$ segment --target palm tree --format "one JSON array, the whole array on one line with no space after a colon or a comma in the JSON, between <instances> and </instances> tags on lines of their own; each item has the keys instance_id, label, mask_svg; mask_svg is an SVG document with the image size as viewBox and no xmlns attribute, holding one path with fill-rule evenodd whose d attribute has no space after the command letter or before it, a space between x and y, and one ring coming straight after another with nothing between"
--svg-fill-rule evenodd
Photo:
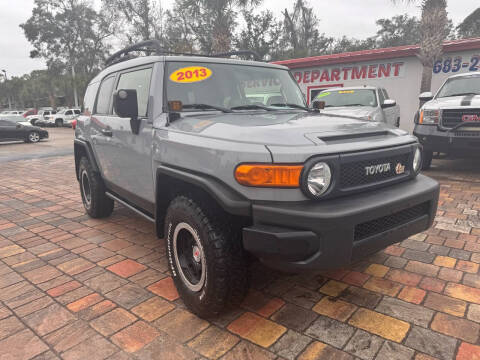
<instances>
[{"instance_id":1,"label":"palm tree","mask_svg":"<svg viewBox=\"0 0 480 360\"><path fill-rule=\"evenodd\" d=\"M448 34L447 2L446 0L390 0L395 3L401 1L408 3L419 3L422 11L420 28L421 34L420 53L417 55L423 66L422 79L421 81L420 92L430 91L432 78L433 68L435 60L441 57L443 50L443 42Z\"/></svg>"}]
</instances>

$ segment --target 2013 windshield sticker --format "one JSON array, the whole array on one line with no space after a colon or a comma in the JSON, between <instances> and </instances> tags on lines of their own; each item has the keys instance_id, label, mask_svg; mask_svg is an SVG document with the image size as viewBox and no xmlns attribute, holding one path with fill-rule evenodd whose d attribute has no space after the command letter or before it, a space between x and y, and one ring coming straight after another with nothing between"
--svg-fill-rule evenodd
<instances>
[{"instance_id":1,"label":"2013 windshield sticker","mask_svg":"<svg viewBox=\"0 0 480 360\"><path fill-rule=\"evenodd\" d=\"M211 69L205 67L199 66L192 66L190 67L180 68L172 73L169 77L171 81L178 83L191 83L203 81L209 78L213 73Z\"/></svg>"},{"instance_id":2,"label":"2013 windshield sticker","mask_svg":"<svg viewBox=\"0 0 480 360\"><path fill-rule=\"evenodd\" d=\"M356 91L352 90L342 90L344 91L340 91L337 93L342 94L352 94Z\"/></svg>"},{"instance_id":3,"label":"2013 windshield sticker","mask_svg":"<svg viewBox=\"0 0 480 360\"><path fill-rule=\"evenodd\" d=\"M320 98L328 96L332 93L329 92L324 92L320 93L317 97L318 98Z\"/></svg>"}]
</instances>

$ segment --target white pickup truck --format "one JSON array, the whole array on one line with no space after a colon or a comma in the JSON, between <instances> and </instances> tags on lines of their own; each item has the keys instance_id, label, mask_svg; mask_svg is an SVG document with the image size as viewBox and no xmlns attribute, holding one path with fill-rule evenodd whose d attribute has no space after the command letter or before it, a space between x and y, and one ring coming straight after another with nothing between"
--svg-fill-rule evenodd
<instances>
[{"instance_id":1,"label":"white pickup truck","mask_svg":"<svg viewBox=\"0 0 480 360\"><path fill-rule=\"evenodd\" d=\"M386 123L392 126L399 127L400 121L400 108L396 101L389 98L387 91L383 88L372 86L359 86L357 87L351 87L326 89L318 94L314 101L320 101L324 102L324 108L321 112L360 118L365 120Z\"/></svg>"},{"instance_id":2,"label":"white pickup truck","mask_svg":"<svg viewBox=\"0 0 480 360\"><path fill-rule=\"evenodd\" d=\"M43 119L43 124L52 126L61 127L65 125L70 125L72 121L78 117L81 113L81 109L67 108L62 110L61 110L55 114L48 117L44 120Z\"/></svg>"}]
</instances>

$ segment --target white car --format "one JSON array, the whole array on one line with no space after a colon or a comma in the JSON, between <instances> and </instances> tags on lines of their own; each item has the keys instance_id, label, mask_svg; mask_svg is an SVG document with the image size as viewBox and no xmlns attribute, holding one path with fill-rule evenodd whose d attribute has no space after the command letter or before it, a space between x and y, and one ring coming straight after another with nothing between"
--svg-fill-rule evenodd
<instances>
[{"instance_id":1,"label":"white car","mask_svg":"<svg viewBox=\"0 0 480 360\"><path fill-rule=\"evenodd\" d=\"M32 125L36 125L36 123L41 124L50 116L57 113L55 112L57 111L50 109L40 109L36 115L30 115L26 117L26 121L27 121Z\"/></svg>"},{"instance_id":2,"label":"white car","mask_svg":"<svg viewBox=\"0 0 480 360\"><path fill-rule=\"evenodd\" d=\"M320 101L324 103L323 113L329 113L360 118L365 120L386 123L392 126L398 127L400 123L400 108L396 101L389 98L387 91L383 88L372 86L360 86L358 87L351 87L326 89L319 93L313 101Z\"/></svg>"},{"instance_id":3,"label":"white car","mask_svg":"<svg viewBox=\"0 0 480 360\"><path fill-rule=\"evenodd\" d=\"M70 108L66 108L68 109L63 109L58 112L55 114L50 116L45 119L44 123L47 125L53 125L51 126L61 127L65 125L70 125L72 121L78 117L81 113L81 109Z\"/></svg>"}]
</instances>

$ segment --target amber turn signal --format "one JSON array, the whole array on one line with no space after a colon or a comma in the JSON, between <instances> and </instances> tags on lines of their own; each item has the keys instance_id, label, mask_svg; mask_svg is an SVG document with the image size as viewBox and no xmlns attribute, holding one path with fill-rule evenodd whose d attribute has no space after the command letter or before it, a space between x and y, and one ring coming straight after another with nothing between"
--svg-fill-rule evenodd
<instances>
[{"instance_id":1,"label":"amber turn signal","mask_svg":"<svg viewBox=\"0 0 480 360\"><path fill-rule=\"evenodd\" d=\"M256 187L276 187L297 188L300 184L300 176L303 169L303 165L282 165L260 164L242 164L237 167L235 171L235 178L241 185Z\"/></svg>"}]
</instances>

